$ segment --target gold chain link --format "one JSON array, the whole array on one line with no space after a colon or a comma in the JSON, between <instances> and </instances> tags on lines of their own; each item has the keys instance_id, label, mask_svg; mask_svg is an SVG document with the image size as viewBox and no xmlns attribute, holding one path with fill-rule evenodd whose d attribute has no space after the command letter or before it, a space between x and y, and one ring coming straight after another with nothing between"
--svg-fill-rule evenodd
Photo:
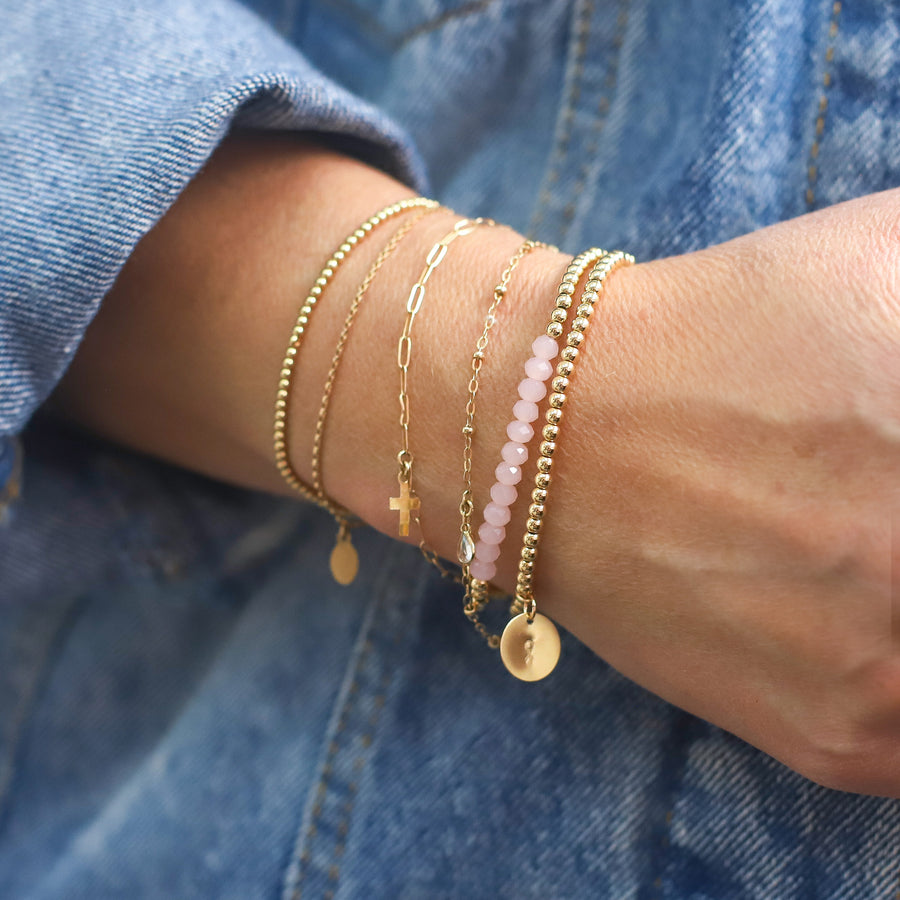
<instances>
[{"instance_id":1,"label":"gold chain link","mask_svg":"<svg viewBox=\"0 0 900 900\"><path fill-rule=\"evenodd\" d=\"M415 520L421 537L419 547L426 559L433 564L444 574L450 574L438 561L437 556L425 542L419 511L421 504L413 489L413 465L414 459L409 443L410 404L409 400L408 379L412 353L412 326L424 300L427 284L433 273L445 258L450 244L458 238L471 234L478 226L492 226L496 223L489 219L460 219L447 234L434 244L427 255L424 269L410 291L406 305L406 316L402 333L398 341L397 362L400 373L400 389L399 393L401 437L401 448L397 455L400 497L390 497L389 508L399 513L398 532L400 536L408 536L410 521Z\"/></svg>"}]
</instances>

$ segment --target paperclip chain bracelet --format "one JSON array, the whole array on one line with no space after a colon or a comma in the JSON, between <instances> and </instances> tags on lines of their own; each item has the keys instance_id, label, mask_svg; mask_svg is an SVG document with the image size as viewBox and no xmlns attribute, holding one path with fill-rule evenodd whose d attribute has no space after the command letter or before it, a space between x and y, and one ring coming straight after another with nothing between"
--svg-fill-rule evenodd
<instances>
[{"instance_id":1,"label":"paperclip chain bracelet","mask_svg":"<svg viewBox=\"0 0 900 900\"><path fill-rule=\"evenodd\" d=\"M409 445L410 409L408 387L408 377L412 351L412 326L424 300L427 283L435 270L445 258L450 244L457 239L470 234L480 226L492 226L496 223L489 219L460 219L450 231L433 246L428 253L423 271L411 289L406 306L406 316L402 333L398 342L397 361L400 374L400 385L399 400L400 404L401 448L397 455L400 496L389 498L389 509L399 513L398 534L407 537L413 512L421 535L420 547L428 560L433 561L424 540L419 512L422 503L413 491L413 468L414 458Z\"/></svg>"},{"instance_id":2,"label":"paperclip chain bracelet","mask_svg":"<svg viewBox=\"0 0 900 900\"><path fill-rule=\"evenodd\" d=\"M312 488L320 505L328 502L322 480L322 450L325 428L335 381L353 323L370 286L383 265L393 254L404 238L422 218L443 208L436 206L418 209L411 213L395 232L370 267L364 279L357 290L346 317L336 346L333 353L331 364L326 380L316 422L311 462ZM337 582L344 585L352 583L358 571L358 555L351 538L351 528L359 522L347 516L340 510L333 513L339 527L337 540L330 558L331 574Z\"/></svg>"},{"instance_id":3,"label":"paperclip chain bracelet","mask_svg":"<svg viewBox=\"0 0 900 900\"><path fill-rule=\"evenodd\" d=\"M299 311L280 370L275 403L273 441L276 467L286 482L302 496L327 510L340 523L345 519L350 520L354 518L350 512L326 496L318 494L300 478L291 460L287 444L289 402L293 378L294 365L313 310L325 290L343 262L356 246L381 224L394 216L416 207L436 208L440 205L436 201L423 197L416 197L393 203L373 215L347 236L324 266Z\"/></svg>"},{"instance_id":4,"label":"paperclip chain bracelet","mask_svg":"<svg viewBox=\"0 0 900 900\"><path fill-rule=\"evenodd\" d=\"M501 656L508 670L518 678L528 681L539 680L550 673L558 662L560 647L558 632L550 619L538 613L532 588L534 568L552 475L553 459L571 380L594 308L609 275L621 266L633 264L635 258L622 251L615 251L603 255L591 270L570 327L551 388L540 447L531 505L524 535L518 571L515 604L522 611L508 622L501 639ZM556 337L549 329L545 337L556 343Z\"/></svg>"}]
</instances>

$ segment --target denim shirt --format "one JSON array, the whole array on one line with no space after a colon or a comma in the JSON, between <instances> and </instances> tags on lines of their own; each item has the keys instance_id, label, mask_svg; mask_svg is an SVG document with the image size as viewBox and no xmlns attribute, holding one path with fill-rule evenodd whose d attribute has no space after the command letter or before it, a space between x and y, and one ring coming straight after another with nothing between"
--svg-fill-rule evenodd
<instances>
[{"instance_id":1,"label":"denim shirt","mask_svg":"<svg viewBox=\"0 0 900 900\"><path fill-rule=\"evenodd\" d=\"M574 252L592 243L626 247L642 260L696 249L824 205L900 184L900 4L889 0L450 0L91 0L87 3L0 0L0 730L0 899L211 898L529 898L775 900L802 898L893 899L900 890L900 802L841 793L817 786L728 733L675 708L630 682L566 634L560 668L545 683L515 683L465 621L457 588L439 579L417 553L368 530L360 538L362 573L350 588L336 588L322 564L333 533L321 511L212 482L65 429L40 411L124 261L233 126L311 131L468 214L485 214Z\"/></svg>"}]
</instances>

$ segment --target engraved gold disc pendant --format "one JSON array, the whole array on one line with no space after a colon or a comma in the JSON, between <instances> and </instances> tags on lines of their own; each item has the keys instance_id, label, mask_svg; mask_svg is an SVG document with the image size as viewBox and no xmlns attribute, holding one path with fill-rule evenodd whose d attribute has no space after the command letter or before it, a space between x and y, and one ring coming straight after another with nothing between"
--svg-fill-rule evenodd
<instances>
[{"instance_id":1,"label":"engraved gold disc pendant","mask_svg":"<svg viewBox=\"0 0 900 900\"><path fill-rule=\"evenodd\" d=\"M349 534L340 534L330 556L330 567L333 578L341 585L350 585L354 580L359 570L359 558Z\"/></svg>"},{"instance_id":2,"label":"engraved gold disc pendant","mask_svg":"<svg viewBox=\"0 0 900 900\"><path fill-rule=\"evenodd\" d=\"M505 628L501 638L500 651L503 663L511 674L523 681L536 681L542 679L552 672L560 657L560 638L556 627L550 619L537 612L530 623L525 613L518 615L511 619Z\"/></svg>"}]
</instances>

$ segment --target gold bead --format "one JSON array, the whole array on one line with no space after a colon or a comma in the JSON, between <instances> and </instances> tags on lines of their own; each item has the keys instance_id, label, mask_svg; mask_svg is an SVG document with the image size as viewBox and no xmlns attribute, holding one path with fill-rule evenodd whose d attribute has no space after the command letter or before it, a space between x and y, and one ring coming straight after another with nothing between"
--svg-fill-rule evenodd
<instances>
[{"instance_id":1,"label":"gold bead","mask_svg":"<svg viewBox=\"0 0 900 900\"><path fill-rule=\"evenodd\" d=\"M536 556L536 552L534 548L528 547L523 547L521 551L521 557L523 561L529 562L533 562Z\"/></svg>"},{"instance_id":2,"label":"gold bead","mask_svg":"<svg viewBox=\"0 0 900 900\"><path fill-rule=\"evenodd\" d=\"M565 405L565 394L558 392L550 393L549 402L551 408L560 409Z\"/></svg>"},{"instance_id":3,"label":"gold bead","mask_svg":"<svg viewBox=\"0 0 900 900\"><path fill-rule=\"evenodd\" d=\"M580 317L586 318L590 318L593 312L593 306L590 304L580 304L576 311L576 315Z\"/></svg>"},{"instance_id":4,"label":"gold bead","mask_svg":"<svg viewBox=\"0 0 900 900\"><path fill-rule=\"evenodd\" d=\"M571 361L563 360L557 365L557 375L568 378L571 374L574 367Z\"/></svg>"},{"instance_id":5,"label":"gold bead","mask_svg":"<svg viewBox=\"0 0 900 900\"><path fill-rule=\"evenodd\" d=\"M284 398L277 398L275 405L276 410L283 410L286 406L286 402Z\"/></svg>"},{"instance_id":6,"label":"gold bead","mask_svg":"<svg viewBox=\"0 0 900 900\"><path fill-rule=\"evenodd\" d=\"M533 502L537 504L545 504L548 494L547 490L542 488L536 488L532 490L531 497Z\"/></svg>"},{"instance_id":7,"label":"gold bead","mask_svg":"<svg viewBox=\"0 0 900 900\"><path fill-rule=\"evenodd\" d=\"M553 391L560 393L565 393L569 385L569 379L562 376L555 376L551 381L551 387Z\"/></svg>"},{"instance_id":8,"label":"gold bead","mask_svg":"<svg viewBox=\"0 0 900 900\"><path fill-rule=\"evenodd\" d=\"M352 248L352 244L346 242L342 244L339 248L341 252L345 254L350 252Z\"/></svg>"},{"instance_id":9,"label":"gold bead","mask_svg":"<svg viewBox=\"0 0 900 900\"><path fill-rule=\"evenodd\" d=\"M333 259L337 262L342 261L345 257L345 252L339 249L333 254Z\"/></svg>"},{"instance_id":10,"label":"gold bead","mask_svg":"<svg viewBox=\"0 0 900 900\"><path fill-rule=\"evenodd\" d=\"M560 409L551 407L547 411L545 417L548 424L551 425L558 426L562 416Z\"/></svg>"},{"instance_id":11,"label":"gold bead","mask_svg":"<svg viewBox=\"0 0 900 900\"><path fill-rule=\"evenodd\" d=\"M585 294L590 293L597 293L601 289L602 285L602 281L595 278L591 278L587 283L585 287Z\"/></svg>"},{"instance_id":12,"label":"gold bead","mask_svg":"<svg viewBox=\"0 0 900 900\"><path fill-rule=\"evenodd\" d=\"M534 534L538 534L540 530L541 526L541 520L534 518L529 518L526 523L526 530L530 533Z\"/></svg>"},{"instance_id":13,"label":"gold bead","mask_svg":"<svg viewBox=\"0 0 900 900\"><path fill-rule=\"evenodd\" d=\"M543 457L552 457L555 450L555 442L551 441L542 441L539 447L539 451Z\"/></svg>"},{"instance_id":14,"label":"gold bead","mask_svg":"<svg viewBox=\"0 0 900 900\"><path fill-rule=\"evenodd\" d=\"M538 535L527 531L523 538L523 543L525 548L536 549L538 545L539 539Z\"/></svg>"},{"instance_id":15,"label":"gold bead","mask_svg":"<svg viewBox=\"0 0 900 900\"><path fill-rule=\"evenodd\" d=\"M525 560L519 562L519 571L526 575L530 578L533 574L534 566L533 561L523 561Z\"/></svg>"},{"instance_id":16,"label":"gold bead","mask_svg":"<svg viewBox=\"0 0 900 900\"><path fill-rule=\"evenodd\" d=\"M584 332L587 328L589 324L589 319L583 316L576 316L572 323L572 329L576 332Z\"/></svg>"},{"instance_id":17,"label":"gold bead","mask_svg":"<svg viewBox=\"0 0 900 900\"><path fill-rule=\"evenodd\" d=\"M581 297L581 303L585 305L593 305L599 298L599 293L595 290L586 290Z\"/></svg>"},{"instance_id":18,"label":"gold bead","mask_svg":"<svg viewBox=\"0 0 900 900\"><path fill-rule=\"evenodd\" d=\"M547 491L549 488L551 481L551 476L547 473L539 473L535 476L535 483L538 488Z\"/></svg>"},{"instance_id":19,"label":"gold bead","mask_svg":"<svg viewBox=\"0 0 900 900\"><path fill-rule=\"evenodd\" d=\"M562 324L555 322L551 322L548 326L546 332L551 338L557 339L562 336L563 329Z\"/></svg>"},{"instance_id":20,"label":"gold bead","mask_svg":"<svg viewBox=\"0 0 900 900\"><path fill-rule=\"evenodd\" d=\"M551 321L559 323L565 323L568 317L568 310L557 306L551 314Z\"/></svg>"},{"instance_id":21,"label":"gold bead","mask_svg":"<svg viewBox=\"0 0 900 900\"><path fill-rule=\"evenodd\" d=\"M567 345L574 348L579 348L585 336L581 333L576 331L569 334L566 341Z\"/></svg>"},{"instance_id":22,"label":"gold bead","mask_svg":"<svg viewBox=\"0 0 900 900\"><path fill-rule=\"evenodd\" d=\"M552 459L549 457L542 457L537 460L537 467L539 471L544 474L549 474L552 468Z\"/></svg>"},{"instance_id":23,"label":"gold bead","mask_svg":"<svg viewBox=\"0 0 900 900\"><path fill-rule=\"evenodd\" d=\"M563 293L570 294L574 293L575 287L578 281L578 274L574 271L567 271L563 277L562 282L557 293Z\"/></svg>"},{"instance_id":24,"label":"gold bead","mask_svg":"<svg viewBox=\"0 0 900 900\"><path fill-rule=\"evenodd\" d=\"M556 303L556 308L567 310L569 310L572 305L573 299L572 297L564 294L560 294L557 298Z\"/></svg>"},{"instance_id":25,"label":"gold bead","mask_svg":"<svg viewBox=\"0 0 900 900\"><path fill-rule=\"evenodd\" d=\"M528 513L530 518L538 520L542 520L544 513L544 506L540 503L532 503L529 507Z\"/></svg>"},{"instance_id":26,"label":"gold bead","mask_svg":"<svg viewBox=\"0 0 900 900\"><path fill-rule=\"evenodd\" d=\"M284 388L279 388L276 393L276 397L280 399L288 398L288 391Z\"/></svg>"},{"instance_id":27,"label":"gold bead","mask_svg":"<svg viewBox=\"0 0 900 900\"><path fill-rule=\"evenodd\" d=\"M562 349L561 356L563 361L573 363L577 359L579 351L577 347L571 346L567 346Z\"/></svg>"}]
</instances>

